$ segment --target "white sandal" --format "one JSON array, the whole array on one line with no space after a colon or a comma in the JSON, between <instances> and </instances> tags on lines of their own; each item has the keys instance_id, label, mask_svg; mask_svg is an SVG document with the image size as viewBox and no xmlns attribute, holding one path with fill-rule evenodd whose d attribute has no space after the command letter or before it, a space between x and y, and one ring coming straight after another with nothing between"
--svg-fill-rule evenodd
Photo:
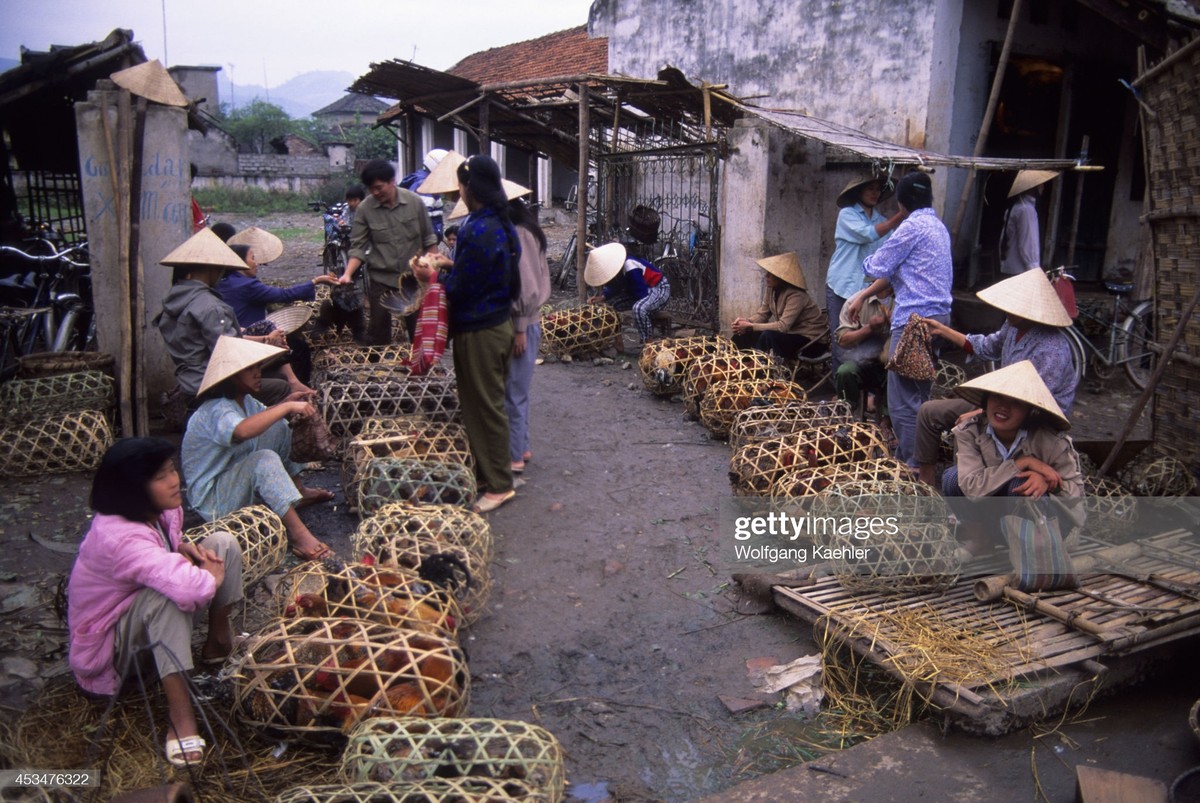
<instances>
[{"instance_id":1,"label":"white sandal","mask_svg":"<svg viewBox=\"0 0 1200 803\"><path fill-rule=\"evenodd\" d=\"M202 737L195 735L181 739L167 739L165 746L166 759L175 767L185 767L191 764L199 764L203 759L203 753L207 743ZM201 758L194 761L188 761L185 756L190 753L201 753Z\"/></svg>"}]
</instances>

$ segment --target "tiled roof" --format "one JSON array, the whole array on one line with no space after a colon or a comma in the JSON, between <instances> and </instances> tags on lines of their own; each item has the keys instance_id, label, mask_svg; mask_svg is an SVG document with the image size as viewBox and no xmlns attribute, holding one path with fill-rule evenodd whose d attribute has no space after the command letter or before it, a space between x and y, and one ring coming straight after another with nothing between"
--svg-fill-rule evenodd
<instances>
[{"instance_id":1,"label":"tiled roof","mask_svg":"<svg viewBox=\"0 0 1200 803\"><path fill-rule=\"evenodd\" d=\"M587 74L606 74L608 67L608 46L606 37L589 39L585 25L537 38L487 50L468 56L446 71L451 74L485 84Z\"/></svg>"},{"instance_id":2,"label":"tiled roof","mask_svg":"<svg viewBox=\"0 0 1200 803\"><path fill-rule=\"evenodd\" d=\"M312 113L313 117L328 114L347 114L360 113L366 115L375 116L388 108L388 104L372 96L358 93L349 93L330 104Z\"/></svg>"}]
</instances>

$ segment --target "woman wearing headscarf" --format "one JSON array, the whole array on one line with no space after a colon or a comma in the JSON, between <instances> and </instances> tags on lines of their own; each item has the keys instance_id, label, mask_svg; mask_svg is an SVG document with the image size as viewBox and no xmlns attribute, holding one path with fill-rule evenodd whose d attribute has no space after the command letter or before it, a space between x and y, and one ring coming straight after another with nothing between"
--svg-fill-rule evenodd
<instances>
[{"instance_id":1,"label":"woman wearing headscarf","mask_svg":"<svg viewBox=\"0 0 1200 803\"><path fill-rule=\"evenodd\" d=\"M444 287L450 310L450 335L453 345L454 365L463 419L482 492L473 509L480 513L491 512L515 497L510 456L510 432L505 406L505 392L514 342L512 304L521 294L519 264L521 245L511 219L498 165L489 156L475 155L457 167L460 196L470 213L461 225L453 262L443 255L429 256L412 267L420 282L440 281Z\"/></svg>"}]
</instances>

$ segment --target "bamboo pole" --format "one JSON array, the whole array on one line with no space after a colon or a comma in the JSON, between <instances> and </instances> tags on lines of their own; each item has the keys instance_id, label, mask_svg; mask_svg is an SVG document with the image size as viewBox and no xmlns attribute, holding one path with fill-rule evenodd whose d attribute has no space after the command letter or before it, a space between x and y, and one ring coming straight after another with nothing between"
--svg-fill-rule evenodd
<instances>
[{"instance_id":1,"label":"bamboo pole","mask_svg":"<svg viewBox=\"0 0 1200 803\"><path fill-rule=\"evenodd\" d=\"M981 156L986 147L988 135L994 116L1007 65L1017 22L1021 12L1023 0L1013 0L1009 21L984 115L976 141L974 152L975 159ZM973 188L976 171L973 166L968 173L960 198L951 233L953 242L958 242L961 227Z\"/></svg>"},{"instance_id":2,"label":"bamboo pole","mask_svg":"<svg viewBox=\"0 0 1200 803\"><path fill-rule=\"evenodd\" d=\"M577 294L580 304L586 301L587 288L584 279L584 273L586 261L587 223L589 160L589 133L590 127L589 88L587 83L582 82L578 85L579 105L578 117L579 129L578 135L579 145L576 244Z\"/></svg>"},{"instance_id":3,"label":"bamboo pole","mask_svg":"<svg viewBox=\"0 0 1200 803\"><path fill-rule=\"evenodd\" d=\"M1071 225L1069 236L1066 262L1068 266L1074 265L1075 254L1080 216L1084 182L1087 172L1079 172L1076 177L1076 188ZM1085 134L1082 138L1081 144L1080 163L1085 162L1089 151L1090 137Z\"/></svg>"}]
</instances>

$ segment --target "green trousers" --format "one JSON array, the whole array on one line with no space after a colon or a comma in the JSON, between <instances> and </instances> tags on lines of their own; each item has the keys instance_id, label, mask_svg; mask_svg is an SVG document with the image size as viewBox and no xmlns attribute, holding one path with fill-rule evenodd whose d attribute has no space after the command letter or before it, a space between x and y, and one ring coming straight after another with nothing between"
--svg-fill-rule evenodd
<instances>
[{"instance_id":1,"label":"green trousers","mask_svg":"<svg viewBox=\"0 0 1200 803\"><path fill-rule=\"evenodd\" d=\"M476 466L479 490L483 492L502 493L514 488L509 451L509 426L504 401L514 338L511 319L493 328L453 334L453 358L462 417Z\"/></svg>"}]
</instances>

